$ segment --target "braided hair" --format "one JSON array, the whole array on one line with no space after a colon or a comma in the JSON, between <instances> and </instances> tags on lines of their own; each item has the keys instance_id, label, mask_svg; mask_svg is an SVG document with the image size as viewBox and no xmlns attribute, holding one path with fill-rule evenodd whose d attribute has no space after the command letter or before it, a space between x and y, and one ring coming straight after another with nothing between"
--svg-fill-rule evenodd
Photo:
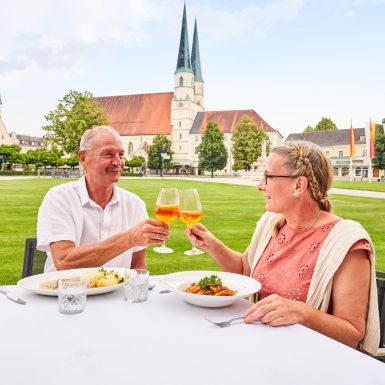
<instances>
[{"instance_id":1,"label":"braided hair","mask_svg":"<svg viewBox=\"0 0 385 385\"><path fill-rule=\"evenodd\" d=\"M308 180L309 190L313 199L318 203L320 210L332 212L332 205L328 198L327 192L331 188L333 180L333 171L329 160L324 154L319 146L311 142L303 141L294 141L290 142L286 142L272 149L270 153L276 153L286 158L285 164L292 176L305 176ZM280 214L274 222L272 232L274 236L278 235L279 229L286 223L286 219Z\"/></svg>"}]
</instances>

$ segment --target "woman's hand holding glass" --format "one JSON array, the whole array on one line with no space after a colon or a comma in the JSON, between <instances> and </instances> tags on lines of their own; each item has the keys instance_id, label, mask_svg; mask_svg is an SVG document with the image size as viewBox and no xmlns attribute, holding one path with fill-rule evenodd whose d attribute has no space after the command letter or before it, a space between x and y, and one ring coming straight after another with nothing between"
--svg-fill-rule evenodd
<instances>
[{"instance_id":1,"label":"woman's hand holding glass","mask_svg":"<svg viewBox=\"0 0 385 385\"><path fill-rule=\"evenodd\" d=\"M179 199L178 190L175 188L162 188L158 196L155 208L155 215L157 219L168 225L177 219L179 215ZM167 248L164 240L162 246L152 249L156 252L161 253L172 253L174 250L168 247Z\"/></svg>"},{"instance_id":2,"label":"woman's hand holding glass","mask_svg":"<svg viewBox=\"0 0 385 385\"><path fill-rule=\"evenodd\" d=\"M202 207L198 193L196 189L184 189L179 191L179 199L180 203L179 212L179 217L182 223L186 224L190 228L199 222L203 216L203 212ZM193 245L192 249L185 252L184 254L189 256L203 254L204 252L198 249Z\"/></svg>"}]
</instances>

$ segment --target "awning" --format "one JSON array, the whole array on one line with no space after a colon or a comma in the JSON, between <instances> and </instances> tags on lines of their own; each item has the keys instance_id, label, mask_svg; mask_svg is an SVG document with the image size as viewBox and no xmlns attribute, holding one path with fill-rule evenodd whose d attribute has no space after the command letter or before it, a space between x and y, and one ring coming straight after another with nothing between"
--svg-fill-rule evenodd
<instances>
[{"instance_id":1,"label":"awning","mask_svg":"<svg viewBox=\"0 0 385 385\"><path fill-rule=\"evenodd\" d=\"M172 164L175 166L191 166L192 162L192 160L188 159L172 159Z\"/></svg>"}]
</instances>

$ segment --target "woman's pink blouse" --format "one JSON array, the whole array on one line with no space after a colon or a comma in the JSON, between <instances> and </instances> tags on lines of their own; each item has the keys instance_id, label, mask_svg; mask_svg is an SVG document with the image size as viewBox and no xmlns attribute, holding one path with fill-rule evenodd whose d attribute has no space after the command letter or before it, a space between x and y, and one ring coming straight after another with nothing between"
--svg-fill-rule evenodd
<instances>
[{"instance_id":1,"label":"woman's pink blouse","mask_svg":"<svg viewBox=\"0 0 385 385\"><path fill-rule=\"evenodd\" d=\"M252 277L256 279L262 284L262 288L259 293L258 298L261 299L271 294L278 294L283 297L299 301L306 302L308 291L320 249L323 243L333 227L340 220L337 220L326 225L316 227L309 229L292 229L286 224L281 228L277 237L272 238L264 251L253 272ZM369 256L372 251L369 243L365 240L360 240L353 245L350 250L354 250L361 249L367 251Z\"/></svg>"}]
</instances>

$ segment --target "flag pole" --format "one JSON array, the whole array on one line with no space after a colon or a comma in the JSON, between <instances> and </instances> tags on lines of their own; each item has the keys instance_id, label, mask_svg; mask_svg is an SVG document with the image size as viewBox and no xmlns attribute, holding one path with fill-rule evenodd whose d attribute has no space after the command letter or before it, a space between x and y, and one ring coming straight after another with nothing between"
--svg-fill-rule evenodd
<instances>
[{"instance_id":1,"label":"flag pole","mask_svg":"<svg viewBox=\"0 0 385 385\"><path fill-rule=\"evenodd\" d=\"M368 182L371 183L372 181L372 163L370 146L371 129L371 125L372 125L371 121L371 117L370 116L369 129L369 135L368 142L369 144L367 152L369 164L368 167Z\"/></svg>"},{"instance_id":2,"label":"flag pole","mask_svg":"<svg viewBox=\"0 0 385 385\"><path fill-rule=\"evenodd\" d=\"M350 137L350 166L349 170L350 182L354 181L353 180L353 158L355 150L355 146L354 133L352 125L352 118L351 118Z\"/></svg>"}]
</instances>

